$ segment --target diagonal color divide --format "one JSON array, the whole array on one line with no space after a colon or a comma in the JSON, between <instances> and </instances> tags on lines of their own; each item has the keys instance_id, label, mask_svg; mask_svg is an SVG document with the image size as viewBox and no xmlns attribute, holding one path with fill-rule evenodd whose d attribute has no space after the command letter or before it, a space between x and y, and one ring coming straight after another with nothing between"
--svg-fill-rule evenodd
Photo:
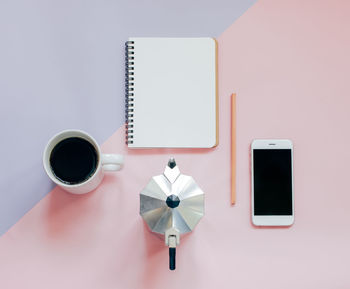
<instances>
[{"instance_id":1,"label":"diagonal color divide","mask_svg":"<svg viewBox=\"0 0 350 289\"><path fill-rule=\"evenodd\" d=\"M218 36L254 2L254 0L181 1L83 1L79 0L47 1L4 1L0 2L0 94L1 98L0 115L1 144L0 199L0 236L53 188L42 168L41 154L48 139L60 130L71 128L78 128L88 131L100 142L105 140L124 122L124 52L124 42L128 36Z\"/></svg>"},{"instance_id":2,"label":"diagonal color divide","mask_svg":"<svg viewBox=\"0 0 350 289\"><path fill-rule=\"evenodd\" d=\"M268 1L258 2L218 38L219 55L220 125L219 146L212 150L183 150L173 154L182 172L193 177L205 194L205 215L194 231L182 239L177 251L177 268L175 272L168 271L168 251L162 240L148 232L139 214L139 193L148 182L150 176L159 174L167 163L169 150L128 151L123 142L124 132L120 127L103 146L104 151L126 153L126 163L123 170L115 174L109 174L94 193L75 197L56 188L0 239L0 288L82 288L87 289L104 288L169 288L228 288L269 288L273 289L316 288L350 288L349 272L350 254L348 167L350 159L348 126L350 122L348 88L350 37L348 30L350 26L350 2L340 0L336 6L333 1ZM254 228L249 221L250 207L249 146L253 138L291 138L294 143L295 200L296 222L291 228ZM237 95L237 200L235 207L230 205L230 94L235 91Z\"/></svg>"}]
</instances>

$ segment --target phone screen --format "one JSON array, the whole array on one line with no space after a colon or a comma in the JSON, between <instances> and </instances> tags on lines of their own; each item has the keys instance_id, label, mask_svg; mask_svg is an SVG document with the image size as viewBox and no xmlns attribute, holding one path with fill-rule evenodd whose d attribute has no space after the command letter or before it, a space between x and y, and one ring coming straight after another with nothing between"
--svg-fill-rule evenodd
<instances>
[{"instance_id":1,"label":"phone screen","mask_svg":"<svg viewBox=\"0 0 350 289\"><path fill-rule=\"evenodd\" d=\"M254 178L253 182L254 186L254 215L293 215L292 180L292 153L291 149L253 149L253 168Z\"/></svg>"}]
</instances>

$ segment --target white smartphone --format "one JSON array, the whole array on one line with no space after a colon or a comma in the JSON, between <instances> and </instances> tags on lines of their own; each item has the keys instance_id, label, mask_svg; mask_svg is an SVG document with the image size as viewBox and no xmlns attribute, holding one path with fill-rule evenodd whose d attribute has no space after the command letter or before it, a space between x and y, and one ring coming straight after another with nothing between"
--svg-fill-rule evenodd
<instances>
[{"instance_id":1,"label":"white smartphone","mask_svg":"<svg viewBox=\"0 0 350 289\"><path fill-rule=\"evenodd\" d=\"M275 139L259 139L253 141L251 145L251 181L252 223L257 226L289 226L293 224L294 220L294 195L293 172L293 145L291 141L285 139L281 140Z\"/></svg>"}]
</instances>

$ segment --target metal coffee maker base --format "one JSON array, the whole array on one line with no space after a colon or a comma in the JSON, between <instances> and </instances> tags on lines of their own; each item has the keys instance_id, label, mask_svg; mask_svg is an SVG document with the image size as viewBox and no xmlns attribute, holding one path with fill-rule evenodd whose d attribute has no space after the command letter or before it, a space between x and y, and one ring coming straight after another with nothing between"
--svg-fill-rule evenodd
<instances>
[{"instance_id":1,"label":"metal coffee maker base","mask_svg":"<svg viewBox=\"0 0 350 289\"><path fill-rule=\"evenodd\" d=\"M192 177L181 174L179 169L173 157L170 159L162 175L154 176L140 194L140 214L143 218L152 232L164 235L165 244L169 247L169 267L171 271L175 269L175 262L176 248L180 242L180 235L192 231L204 214L204 194Z\"/></svg>"}]
</instances>

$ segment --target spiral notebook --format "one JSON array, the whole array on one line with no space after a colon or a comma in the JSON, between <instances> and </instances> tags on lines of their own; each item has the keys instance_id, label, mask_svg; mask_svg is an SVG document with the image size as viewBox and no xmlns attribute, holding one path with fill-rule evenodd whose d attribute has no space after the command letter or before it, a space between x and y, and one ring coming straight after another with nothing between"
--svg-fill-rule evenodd
<instances>
[{"instance_id":1,"label":"spiral notebook","mask_svg":"<svg viewBox=\"0 0 350 289\"><path fill-rule=\"evenodd\" d=\"M218 136L217 121L217 48L215 39L211 38L129 38L126 45L126 143L131 148L209 148L217 145Z\"/></svg>"}]
</instances>

